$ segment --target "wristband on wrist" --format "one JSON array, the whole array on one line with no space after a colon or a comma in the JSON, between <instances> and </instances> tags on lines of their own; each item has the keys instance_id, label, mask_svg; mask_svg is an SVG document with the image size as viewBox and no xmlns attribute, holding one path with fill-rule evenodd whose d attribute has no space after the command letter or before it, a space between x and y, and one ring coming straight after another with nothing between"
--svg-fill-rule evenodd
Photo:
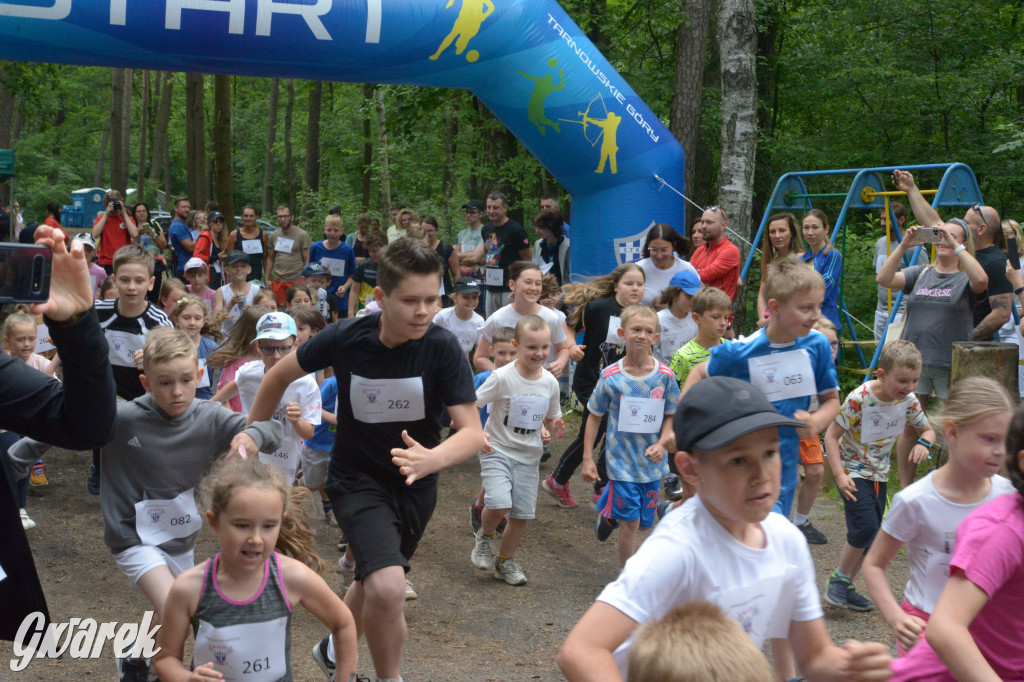
<instances>
[{"instance_id":1,"label":"wristband on wrist","mask_svg":"<svg viewBox=\"0 0 1024 682\"><path fill-rule=\"evenodd\" d=\"M921 445L929 449L933 446L933 443L923 438L919 438L916 442Z\"/></svg>"},{"instance_id":2,"label":"wristband on wrist","mask_svg":"<svg viewBox=\"0 0 1024 682\"><path fill-rule=\"evenodd\" d=\"M966 250L966 246L963 244L958 245L953 251L954 255L958 255Z\"/></svg>"},{"instance_id":3,"label":"wristband on wrist","mask_svg":"<svg viewBox=\"0 0 1024 682\"><path fill-rule=\"evenodd\" d=\"M1014 290L1014 294L1018 296L1023 292L1024 292L1024 286L1022 286Z\"/></svg>"}]
</instances>

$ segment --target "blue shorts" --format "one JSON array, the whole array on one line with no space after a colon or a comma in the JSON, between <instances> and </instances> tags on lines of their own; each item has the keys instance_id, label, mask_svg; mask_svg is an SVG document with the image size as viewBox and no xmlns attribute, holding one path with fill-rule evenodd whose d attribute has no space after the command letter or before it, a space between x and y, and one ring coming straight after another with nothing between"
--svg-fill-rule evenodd
<instances>
[{"instance_id":1,"label":"blue shorts","mask_svg":"<svg viewBox=\"0 0 1024 682\"><path fill-rule=\"evenodd\" d=\"M640 528L648 528L653 527L658 501L660 481L654 481L646 483L639 483L615 481L609 481L605 487L597 504L597 508L601 516L611 519L627 521L640 520Z\"/></svg>"},{"instance_id":2,"label":"blue shorts","mask_svg":"<svg viewBox=\"0 0 1024 682\"><path fill-rule=\"evenodd\" d=\"M851 501L844 497L845 516L847 527L847 542L854 548L868 550L881 524L887 502L887 483L858 478L851 478L856 485L855 501Z\"/></svg>"}]
</instances>

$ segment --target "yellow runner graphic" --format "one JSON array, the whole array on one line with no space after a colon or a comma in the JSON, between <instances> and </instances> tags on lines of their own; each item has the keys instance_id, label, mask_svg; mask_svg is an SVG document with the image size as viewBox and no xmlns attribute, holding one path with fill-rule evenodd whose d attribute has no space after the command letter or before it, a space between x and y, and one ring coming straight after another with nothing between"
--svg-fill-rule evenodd
<instances>
[{"instance_id":1,"label":"yellow runner graphic","mask_svg":"<svg viewBox=\"0 0 1024 682\"><path fill-rule=\"evenodd\" d=\"M538 127L539 131L542 136L547 132L545 126L551 126L556 132L560 134L560 128L557 122L549 120L545 113L544 102L549 95L565 88L564 70L559 67L558 74L560 82L555 85L552 72L542 76L533 76L522 71L514 72L533 82L535 86L530 98L527 109L529 121ZM547 61L548 66L553 69L558 66L558 60L553 57Z\"/></svg>"},{"instance_id":2,"label":"yellow runner graphic","mask_svg":"<svg viewBox=\"0 0 1024 682\"><path fill-rule=\"evenodd\" d=\"M478 33L483 23L494 12L494 6L491 0L462 0L461 8L452 29L430 59L437 60L440 56L454 41L456 45L456 55L462 55L469 43ZM479 51L471 50L466 53L466 60L471 63L476 62L479 58ZM446 9L452 8L455 0L448 0Z\"/></svg>"}]
</instances>

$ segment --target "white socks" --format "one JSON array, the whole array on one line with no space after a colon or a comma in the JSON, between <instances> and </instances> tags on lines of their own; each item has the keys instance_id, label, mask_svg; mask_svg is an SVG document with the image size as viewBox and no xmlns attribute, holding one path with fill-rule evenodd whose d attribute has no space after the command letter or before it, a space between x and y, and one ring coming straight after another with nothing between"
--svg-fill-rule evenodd
<instances>
[{"instance_id":1,"label":"white socks","mask_svg":"<svg viewBox=\"0 0 1024 682\"><path fill-rule=\"evenodd\" d=\"M793 523L798 526L800 526L807 522L808 516L800 513L795 511Z\"/></svg>"}]
</instances>

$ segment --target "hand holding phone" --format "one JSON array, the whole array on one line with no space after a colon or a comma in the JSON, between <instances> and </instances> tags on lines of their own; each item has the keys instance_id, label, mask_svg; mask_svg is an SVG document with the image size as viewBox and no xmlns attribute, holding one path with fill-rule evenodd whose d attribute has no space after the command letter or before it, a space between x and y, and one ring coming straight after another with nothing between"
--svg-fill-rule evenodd
<instances>
[{"instance_id":1,"label":"hand holding phone","mask_svg":"<svg viewBox=\"0 0 1024 682\"><path fill-rule=\"evenodd\" d=\"M0 304L15 303L40 303L46 301L49 296L53 251L47 246L27 244L1 243L0 248Z\"/></svg>"},{"instance_id":2,"label":"hand holding phone","mask_svg":"<svg viewBox=\"0 0 1024 682\"><path fill-rule=\"evenodd\" d=\"M1008 248L1007 255L1010 263L1014 270L1021 270L1021 266L1020 255L1019 256L1017 241L1015 237L1007 238L1007 244Z\"/></svg>"},{"instance_id":3,"label":"hand holding phone","mask_svg":"<svg viewBox=\"0 0 1024 682\"><path fill-rule=\"evenodd\" d=\"M943 239L942 232L938 227L920 227L915 230L914 237L914 243L921 244L941 243Z\"/></svg>"}]
</instances>

